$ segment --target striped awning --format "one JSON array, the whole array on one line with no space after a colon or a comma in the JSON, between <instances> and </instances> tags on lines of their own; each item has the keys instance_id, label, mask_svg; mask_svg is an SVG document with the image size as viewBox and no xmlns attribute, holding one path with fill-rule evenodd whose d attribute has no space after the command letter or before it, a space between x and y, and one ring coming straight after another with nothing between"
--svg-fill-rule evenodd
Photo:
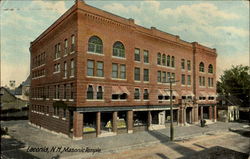
<instances>
[{"instance_id":1,"label":"striped awning","mask_svg":"<svg viewBox=\"0 0 250 159\"><path fill-rule=\"evenodd\" d=\"M207 95L208 94L204 91L200 91L199 93L199 97L200 96L206 97Z\"/></svg>"},{"instance_id":2,"label":"striped awning","mask_svg":"<svg viewBox=\"0 0 250 159\"><path fill-rule=\"evenodd\" d=\"M130 95L130 93L127 88L126 86L120 86L120 88L122 92L123 93L127 93L125 94Z\"/></svg>"},{"instance_id":3,"label":"striped awning","mask_svg":"<svg viewBox=\"0 0 250 159\"><path fill-rule=\"evenodd\" d=\"M158 90L159 94L159 95L166 96L168 96L168 94L166 93L167 92L162 89L160 89Z\"/></svg>"},{"instance_id":4,"label":"striped awning","mask_svg":"<svg viewBox=\"0 0 250 159\"><path fill-rule=\"evenodd\" d=\"M122 90L118 87L120 86L112 86L112 94L122 94Z\"/></svg>"},{"instance_id":5,"label":"striped awning","mask_svg":"<svg viewBox=\"0 0 250 159\"><path fill-rule=\"evenodd\" d=\"M127 88L126 86L112 86L112 94L121 94L125 93L125 94L129 95L130 93Z\"/></svg>"},{"instance_id":6,"label":"striped awning","mask_svg":"<svg viewBox=\"0 0 250 159\"><path fill-rule=\"evenodd\" d=\"M208 92L207 95L208 96L216 97L216 93L214 92Z\"/></svg>"}]
</instances>

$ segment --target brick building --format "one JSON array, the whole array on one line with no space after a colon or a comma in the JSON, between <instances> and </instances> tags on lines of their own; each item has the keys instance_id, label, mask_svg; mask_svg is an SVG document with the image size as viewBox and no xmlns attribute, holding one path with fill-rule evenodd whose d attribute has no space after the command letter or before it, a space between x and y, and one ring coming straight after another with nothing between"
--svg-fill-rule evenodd
<instances>
[{"instance_id":1,"label":"brick building","mask_svg":"<svg viewBox=\"0 0 250 159\"><path fill-rule=\"evenodd\" d=\"M134 23L134 19L126 19L90 6L83 1L77 1L74 5L36 39L30 45L31 59L31 106L29 117L31 123L50 130L68 135L74 138L87 138L97 136L115 135L121 133L131 133L136 131L161 128L167 126L170 119L170 95L168 79L171 77L179 81L173 85L174 122L179 125L194 124L202 118L216 121L216 88L215 84L216 74L216 50L201 45L196 42L190 43L182 40L177 36L163 32L153 27L148 29Z\"/></svg>"}]
</instances>

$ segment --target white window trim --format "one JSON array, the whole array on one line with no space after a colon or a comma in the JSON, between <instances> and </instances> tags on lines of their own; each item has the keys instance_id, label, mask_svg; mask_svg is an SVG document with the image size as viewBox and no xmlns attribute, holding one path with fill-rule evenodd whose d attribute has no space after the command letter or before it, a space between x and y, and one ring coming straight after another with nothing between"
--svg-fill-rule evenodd
<instances>
[{"instance_id":1,"label":"white window trim","mask_svg":"<svg viewBox=\"0 0 250 159\"><path fill-rule=\"evenodd\" d=\"M87 53L93 55L104 56L104 53L98 53L87 51Z\"/></svg>"}]
</instances>

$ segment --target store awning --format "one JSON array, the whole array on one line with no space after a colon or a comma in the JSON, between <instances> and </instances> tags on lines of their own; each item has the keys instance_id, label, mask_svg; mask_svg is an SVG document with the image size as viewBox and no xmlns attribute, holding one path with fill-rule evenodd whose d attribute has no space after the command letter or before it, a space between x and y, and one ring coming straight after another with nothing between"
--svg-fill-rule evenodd
<instances>
[{"instance_id":1,"label":"store awning","mask_svg":"<svg viewBox=\"0 0 250 159\"><path fill-rule=\"evenodd\" d=\"M172 91L172 95L175 96L179 96L179 95L176 91ZM166 92L169 97L170 95L170 90L165 90L165 92Z\"/></svg>"},{"instance_id":2,"label":"store awning","mask_svg":"<svg viewBox=\"0 0 250 159\"><path fill-rule=\"evenodd\" d=\"M207 95L208 94L204 91L200 91L199 93L199 97L200 96L206 97Z\"/></svg>"},{"instance_id":3,"label":"store awning","mask_svg":"<svg viewBox=\"0 0 250 159\"><path fill-rule=\"evenodd\" d=\"M129 95L130 93L127 88L126 86L112 86L112 94L121 94L125 93L125 94Z\"/></svg>"},{"instance_id":4,"label":"store awning","mask_svg":"<svg viewBox=\"0 0 250 159\"><path fill-rule=\"evenodd\" d=\"M160 89L158 90L159 94L159 95L166 96L168 96L168 94L166 93L167 92L162 89Z\"/></svg>"},{"instance_id":5,"label":"store awning","mask_svg":"<svg viewBox=\"0 0 250 159\"><path fill-rule=\"evenodd\" d=\"M125 94L130 95L130 93L127 88L126 86L120 86L120 88L122 92L123 93L127 93Z\"/></svg>"},{"instance_id":6,"label":"store awning","mask_svg":"<svg viewBox=\"0 0 250 159\"><path fill-rule=\"evenodd\" d=\"M112 94L122 94L122 90L118 87L120 86L112 86Z\"/></svg>"},{"instance_id":7,"label":"store awning","mask_svg":"<svg viewBox=\"0 0 250 159\"><path fill-rule=\"evenodd\" d=\"M187 91L187 96L194 96L193 92L191 91Z\"/></svg>"},{"instance_id":8,"label":"store awning","mask_svg":"<svg viewBox=\"0 0 250 159\"><path fill-rule=\"evenodd\" d=\"M207 95L212 97L216 97L216 93L214 92L208 92Z\"/></svg>"}]
</instances>

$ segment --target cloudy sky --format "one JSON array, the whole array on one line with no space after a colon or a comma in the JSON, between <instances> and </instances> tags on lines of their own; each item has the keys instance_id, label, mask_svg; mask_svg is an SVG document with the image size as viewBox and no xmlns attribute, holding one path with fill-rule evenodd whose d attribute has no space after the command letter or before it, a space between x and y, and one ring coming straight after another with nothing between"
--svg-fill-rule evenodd
<instances>
[{"instance_id":1,"label":"cloudy sky","mask_svg":"<svg viewBox=\"0 0 250 159\"><path fill-rule=\"evenodd\" d=\"M232 64L236 65L238 64L249 65L249 2L245 1L175 1L164 0L158 1L150 0L146 1L142 0L138 1L114 1L84 1L90 5L126 18L133 18L137 24L150 28L152 26L169 33L179 35L183 40L191 42L196 41L212 48L216 48L218 53L217 64L217 74L218 78L224 70L231 67ZM29 75L29 57L30 59L29 47L30 43L56 20L62 14L73 5L74 0L56 1L41 1L37 0L31 1L23 1L3 0L1 3L1 76L1 85L9 84L9 80L15 80L18 85Z\"/></svg>"}]
</instances>

